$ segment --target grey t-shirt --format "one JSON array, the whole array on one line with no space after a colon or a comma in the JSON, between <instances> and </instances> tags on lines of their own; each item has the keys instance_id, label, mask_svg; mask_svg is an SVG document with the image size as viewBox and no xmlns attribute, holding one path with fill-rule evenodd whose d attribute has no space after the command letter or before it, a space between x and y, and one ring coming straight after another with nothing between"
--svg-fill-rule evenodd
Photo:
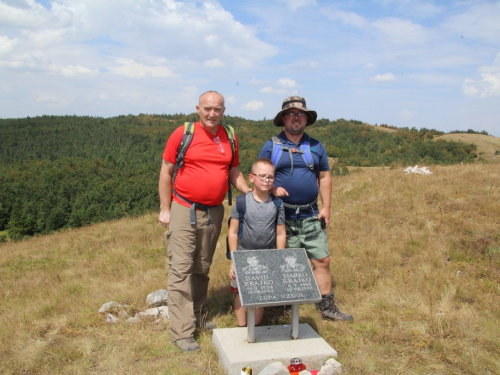
<instances>
[{"instance_id":1,"label":"grey t-shirt","mask_svg":"<svg viewBox=\"0 0 500 375\"><path fill-rule=\"evenodd\" d=\"M242 238L238 238L238 250L276 249L276 224L285 224L285 217L283 205L278 209L270 197L267 202L259 202L254 199L252 191L245 195L246 203L246 209L244 217L243 230ZM239 215L237 211L237 205L234 204L230 217L239 220ZM278 213L278 220L276 220Z\"/></svg>"}]
</instances>

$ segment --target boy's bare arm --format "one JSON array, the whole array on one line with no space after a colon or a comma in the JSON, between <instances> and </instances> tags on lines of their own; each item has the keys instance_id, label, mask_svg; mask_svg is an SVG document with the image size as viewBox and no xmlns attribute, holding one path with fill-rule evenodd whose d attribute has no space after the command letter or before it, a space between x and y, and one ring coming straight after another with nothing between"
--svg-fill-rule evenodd
<instances>
[{"instance_id":1,"label":"boy's bare arm","mask_svg":"<svg viewBox=\"0 0 500 375\"><path fill-rule=\"evenodd\" d=\"M276 227L276 243L277 249L285 249L286 247L286 233L285 224L278 224Z\"/></svg>"},{"instance_id":2,"label":"boy's bare arm","mask_svg":"<svg viewBox=\"0 0 500 375\"><path fill-rule=\"evenodd\" d=\"M231 218L229 227L228 232L228 237L229 251L233 251L237 250L238 241L239 225L239 220L237 219Z\"/></svg>"},{"instance_id":3,"label":"boy's bare arm","mask_svg":"<svg viewBox=\"0 0 500 375\"><path fill-rule=\"evenodd\" d=\"M229 227L228 232L228 241L229 249L231 252L237 250L238 241L239 225L239 220L232 218L231 218ZM230 276L233 279L237 278L235 276L233 263L231 261Z\"/></svg>"}]
</instances>

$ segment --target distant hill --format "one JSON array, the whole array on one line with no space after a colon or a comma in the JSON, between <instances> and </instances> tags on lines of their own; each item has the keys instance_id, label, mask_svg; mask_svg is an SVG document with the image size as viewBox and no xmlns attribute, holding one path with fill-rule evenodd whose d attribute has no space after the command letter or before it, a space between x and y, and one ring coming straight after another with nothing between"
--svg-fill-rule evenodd
<instances>
[{"instance_id":1,"label":"distant hill","mask_svg":"<svg viewBox=\"0 0 500 375\"><path fill-rule=\"evenodd\" d=\"M478 154L480 158L488 162L493 163L500 163L500 138L489 135L476 134L458 133L454 133L450 134L446 134L439 136L435 138L436 140L441 139L448 141L462 142L468 144L475 144L477 147Z\"/></svg>"},{"instance_id":2,"label":"distant hill","mask_svg":"<svg viewBox=\"0 0 500 375\"><path fill-rule=\"evenodd\" d=\"M460 142L466 144L474 144L477 148L477 154L480 159L490 163L500 163L500 138L489 135L481 134L459 133L447 133L449 134L435 135L433 140L443 140L455 142ZM373 125L364 122L363 124L375 130L391 133L396 133L403 130L398 128Z\"/></svg>"},{"instance_id":3,"label":"distant hill","mask_svg":"<svg viewBox=\"0 0 500 375\"><path fill-rule=\"evenodd\" d=\"M197 121L197 113L192 114L121 116L106 118L86 116L46 116L18 119L0 119L0 241L7 236L15 239L42 233L48 233L64 228L74 228L127 216L135 216L157 209L159 204L157 188L161 156L167 139L173 130L187 121ZM339 119L334 121L323 118L307 129L310 135L322 141L330 158L335 161L331 174L340 175L348 173L348 166L363 167L404 166L419 164L432 165L447 165L473 162L493 151L479 151L475 143L439 138L444 133L431 129L410 129L368 125L362 121ZM265 142L282 129L274 127L271 120L254 121L238 117L225 116L222 122L233 126L238 137L240 149L240 168L246 174Z\"/></svg>"}]
</instances>

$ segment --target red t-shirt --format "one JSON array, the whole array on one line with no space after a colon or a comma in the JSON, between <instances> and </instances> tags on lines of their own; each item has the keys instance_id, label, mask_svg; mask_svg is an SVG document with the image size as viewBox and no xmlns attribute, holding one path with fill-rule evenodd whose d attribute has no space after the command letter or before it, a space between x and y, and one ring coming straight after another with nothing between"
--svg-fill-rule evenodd
<instances>
[{"instance_id":1,"label":"red t-shirt","mask_svg":"<svg viewBox=\"0 0 500 375\"><path fill-rule=\"evenodd\" d=\"M175 181L175 190L183 197L193 202L213 206L221 204L228 190L229 165L232 155L230 143L226 132L223 127L219 125L216 135L207 131L201 126L200 122L196 122L193 138L184 156L184 165L178 171ZM184 125L174 131L168 140L162 158L175 165L178 148L184 133ZM236 147L232 168L239 166L238 143L235 135ZM173 200L182 205L187 206L190 205L173 194ZM221 146L214 141L214 137L219 137Z\"/></svg>"}]
</instances>

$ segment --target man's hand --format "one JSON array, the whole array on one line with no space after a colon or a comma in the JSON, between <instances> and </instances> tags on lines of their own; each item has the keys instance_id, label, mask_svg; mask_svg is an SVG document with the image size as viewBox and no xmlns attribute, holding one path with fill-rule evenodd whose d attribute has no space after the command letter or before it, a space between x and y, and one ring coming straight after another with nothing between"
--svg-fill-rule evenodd
<instances>
[{"instance_id":1,"label":"man's hand","mask_svg":"<svg viewBox=\"0 0 500 375\"><path fill-rule=\"evenodd\" d=\"M325 226L328 227L330 222L330 214L329 209L324 208L319 212L318 216L318 220L324 219L325 223Z\"/></svg>"},{"instance_id":2,"label":"man's hand","mask_svg":"<svg viewBox=\"0 0 500 375\"><path fill-rule=\"evenodd\" d=\"M170 210L162 210L159 215L159 223L166 228L168 228L170 223Z\"/></svg>"},{"instance_id":3,"label":"man's hand","mask_svg":"<svg viewBox=\"0 0 500 375\"><path fill-rule=\"evenodd\" d=\"M272 186L274 187L271 190L271 192L274 196L279 197L289 196L287 190L282 187L276 187Z\"/></svg>"}]
</instances>

